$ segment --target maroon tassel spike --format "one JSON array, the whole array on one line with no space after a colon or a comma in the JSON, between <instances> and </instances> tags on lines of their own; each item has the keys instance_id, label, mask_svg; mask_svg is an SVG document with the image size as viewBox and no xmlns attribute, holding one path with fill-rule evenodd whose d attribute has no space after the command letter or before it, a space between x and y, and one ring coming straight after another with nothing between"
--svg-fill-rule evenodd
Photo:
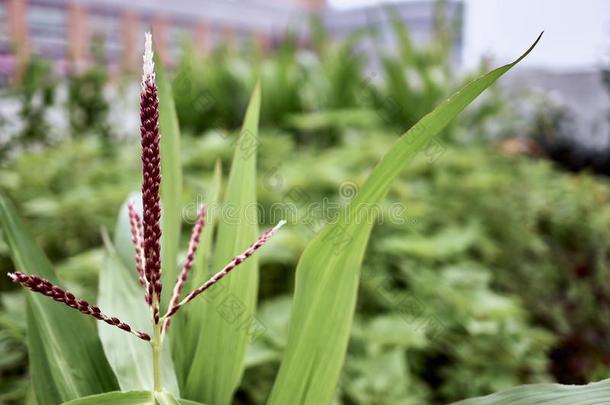
<instances>
[{"instance_id":1,"label":"maroon tassel spike","mask_svg":"<svg viewBox=\"0 0 610 405\"><path fill-rule=\"evenodd\" d=\"M151 339L147 333L133 330L131 326L114 317L110 317L106 315L96 306L91 305L85 300L78 299L71 293L59 287L44 279L37 276L31 276L21 272L14 272L7 275L15 282L32 291L39 293L79 311L84 314L91 316L110 325L115 326L125 331L133 334L143 340L150 341Z\"/></svg>"},{"instance_id":2,"label":"maroon tassel spike","mask_svg":"<svg viewBox=\"0 0 610 405\"><path fill-rule=\"evenodd\" d=\"M140 99L141 137L143 173L142 195L143 209L143 226L145 267L145 275L149 284L148 295L152 298L153 314L156 323L158 323L158 306L162 291L161 278L161 260L160 243L161 233L160 220L161 216L160 201L160 185L161 181L160 162L160 147L158 95L155 79L151 36L147 33L145 49L142 84L142 90Z\"/></svg>"},{"instance_id":3,"label":"maroon tassel spike","mask_svg":"<svg viewBox=\"0 0 610 405\"><path fill-rule=\"evenodd\" d=\"M213 276L199 287L188 294L183 300L176 304L169 307L164 317L167 321L172 316L184 305L214 285L223 278L231 271L250 257L270 239L276 231L280 229L285 223L284 219L274 227L264 233L247 249L241 254L232 259L224 268Z\"/></svg>"},{"instance_id":4,"label":"maroon tassel spike","mask_svg":"<svg viewBox=\"0 0 610 405\"><path fill-rule=\"evenodd\" d=\"M133 200L128 203L128 210L130 225L130 229L132 236L131 240L134 245L136 267L139 277L139 282L145 290L145 300L149 306L152 304L150 295L148 293L148 282L146 277L144 268L145 264L143 231L141 219L135 208Z\"/></svg>"},{"instance_id":5,"label":"maroon tassel spike","mask_svg":"<svg viewBox=\"0 0 610 405\"><path fill-rule=\"evenodd\" d=\"M179 301L181 292L188 278L189 273L193 265L196 253L199 245L202 232L205 225L206 213L206 206L201 206L198 214L198 218L193 228L186 259L181 272L176 282L173 292L169 307L175 306ZM168 330L171 321L167 318L164 325L164 330Z\"/></svg>"}]
</instances>

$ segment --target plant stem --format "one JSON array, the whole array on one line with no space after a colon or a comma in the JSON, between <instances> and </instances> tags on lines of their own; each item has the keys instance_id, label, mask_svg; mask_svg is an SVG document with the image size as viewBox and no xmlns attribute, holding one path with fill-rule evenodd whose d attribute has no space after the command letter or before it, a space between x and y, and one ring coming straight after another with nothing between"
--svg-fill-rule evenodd
<instances>
[{"instance_id":1,"label":"plant stem","mask_svg":"<svg viewBox=\"0 0 610 405\"><path fill-rule=\"evenodd\" d=\"M162 323L160 321L158 324L154 324L153 327L154 332L153 334L153 338L151 342L153 358L153 369L154 387L154 391L161 391L161 358L162 342L161 327Z\"/></svg>"}]
</instances>

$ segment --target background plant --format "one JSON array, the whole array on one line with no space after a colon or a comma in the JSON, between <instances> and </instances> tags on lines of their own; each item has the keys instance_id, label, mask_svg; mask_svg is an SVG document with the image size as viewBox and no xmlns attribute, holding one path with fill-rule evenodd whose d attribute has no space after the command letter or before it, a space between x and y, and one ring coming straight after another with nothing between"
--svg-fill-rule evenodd
<instances>
[{"instance_id":1,"label":"background plant","mask_svg":"<svg viewBox=\"0 0 610 405\"><path fill-rule=\"evenodd\" d=\"M111 129L108 122L109 106L104 93L104 89L107 85L109 79L106 71L103 51L104 43L101 38L93 38L91 51L94 63L81 72L73 72L67 76L67 107L70 125L73 137L77 137L89 133L93 133L101 139L109 139Z\"/></svg>"},{"instance_id":2,"label":"background plant","mask_svg":"<svg viewBox=\"0 0 610 405\"><path fill-rule=\"evenodd\" d=\"M19 116L23 124L19 132L13 136L11 140L3 146L4 152L8 151L16 146L28 146L34 144L48 142L49 127L47 114L50 107L54 102L56 86L56 79L53 77L52 66L49 62L37 57L33 57L27 64L24 69L23 75L19 83L15 89L14 95L20 104Z\"/></svg>"}]
</instances>

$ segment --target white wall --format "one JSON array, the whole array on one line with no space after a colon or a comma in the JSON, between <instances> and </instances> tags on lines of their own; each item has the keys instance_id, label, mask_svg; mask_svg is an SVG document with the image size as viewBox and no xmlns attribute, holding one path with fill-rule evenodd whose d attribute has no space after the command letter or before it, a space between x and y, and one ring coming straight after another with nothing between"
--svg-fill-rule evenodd
<instances>
[{"instance_id":1,"label":"white wall","mask_svg":"<svg viewBox=\"0 0 610 405\"><path fill-rule=\"evenodd\" d=\"M493 56L496 63L510 61L524 51L533 41L541 31L545 31L543 39L535 51L522 64L527 66L549 68L560 70L586 70L593 69L610 58L610 0L465 0L465 14L463 60L465 67L471 67L477 64L482 56ZM387 2L383 0L327 0L331 6L343 8Z\"/></svg>"},{"instance_id":2,"label":"white wall","mask_svg":"<svg viewBox=\"0 0 610 405\"><path fill-rule=\"evenodd\" d=\"M464 39L464 63L466 67L476 64L481 56L487 54L494 57L496 62L506 62L517 56L528 47L541 31L545 31L543 38L536 50L524 61L523 66L550 68L560 70L570 70L593 69L606 60L610 54L610 0L466 0Z\"/></svg>"}]
</instances>

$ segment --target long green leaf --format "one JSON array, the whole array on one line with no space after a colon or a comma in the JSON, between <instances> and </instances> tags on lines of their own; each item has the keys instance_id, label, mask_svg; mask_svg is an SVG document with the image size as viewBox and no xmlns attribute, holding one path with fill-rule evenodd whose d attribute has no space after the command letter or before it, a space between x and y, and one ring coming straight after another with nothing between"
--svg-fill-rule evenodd
<instances>
[{"instance_id":1,"label":"long green leaf","mask_svg":"<svg viewBox=\"0 0 610 405\"><path fill-rule=\"evenodd\" d=\"M203 323L203 314L205 310L205 300L196 300L185 307L177 314L172 322L172 336L177 336L173 349L177 375L181 389L185 386L188 373L196 350L198 346L208 344L203 339L202 329L206 327ZM188 291L199 286L210 277L212 242L217 215L222 179L221 163L217 162L212 183L208 194L204 196L204 201L208 206L206 217L206 224L201 236L201 239L191 274L184 289Z\"/></svg>"},{"instance_id":2,"label":"long green leaf","mask_svg":"<svg viewBox=\"0 0 610 405\"><path fill-rule=\"evenodd\" d=\"M526 385L513 388L497 393L486 396L469 399L455 403L457 405L534 405L539 404L568 405L605 404L609 403L610 393L610 379L579 386L573 385L549 384L542 384Z\"/></svg>"},{"instance_id":3,"label":"long green leaf","mask_svg":"<svg viewBox=\"0 0 610 405\"><path fill-rule=\"evenodd\" d=\"M196 288L208 279L215 272L211 268L212 246L214 231L218 221L219 208L218 206L220 202L222 182L222 167L220 161L217 161L215 166L214 175L207 200L205 201L208 205L207 222L206 227L203 231L201 237L201 242L195 259L193 276L189 279L189 284L191 288ZM197 324L195 328L200 329L200 325ZM196 304L191 308L197 308ZM196 313L201 311L192 311Z\"/></svg>"},{"instance_id":4,"label":"long green leaf","mask_svg":"<svg viewBox=\"0 0 610 405\"><path fill-rule=\"evenodd\" d=\"M109 245L105 259L104 266L99 275L98 304L107 313L115 315L135 329L144 331L151 334L151 317L150 312L144 300L144 290L137 280L137 275L134 265L127 268L119 257L113 246ZM97 329L109 362L118 378L120 388L125 391L143 389L152 389L153 385L152 358L150 344L115 328L102 325ZM123 258L124 261L135 262L133 244L129 241L130 229L127 202L121 208L115 232L115 244L122 242L131 248L130 258ZM179 394L178 386L168 346L164 348L162 355L162 382L164 388L175 395Z\"/></svg>"},{"instance_id":5,"label":"long green leaf","mask_svg":"<svg viewBox=\"0 0 610 405\"><path fill-rule=\"evenodd\" d=\"M118 389L118 383L106 358L96 332L93 320L62 304L36 293L28 292L27 297L27 306L28 346L33 385L38 403L55 405L64 401L87 395ZM10 247L12 258L17 270L41 276L59 285L63 284L57 278L50 264L20 220L12 203L4 196L0 194L0 222L5 237Z\"/></svg>"},{"instance_id":6,"label":"long green leaf","mask_svg":"<svg viewBox=\"0 0 610 405\"><path fill-rule=\"evenodd\" d=\"M111 392L103 394L90 396L81 398L64 403L63 405L144 405L194 405L198 403L192 401L177 399L170 394L166 392L136 391L130 391L128 392Z\"/></svg>"},{"instance_id":7,"label":"long green leaf","mask_svg":"<svg viewBox=\"0 0 610 405\"><path fill-rule=\"evenodd\" d=\"M99 405L146 405L154 405L154 398L152 392L148 391L131 391L129 392L111 392L103 394L90 396L81 398L64 403L63 405L88 405L92 404Z\"/></svg>"},{"instance_id":8,"label":"long green leaf","mask_svg":"<svg viewBox=\"0 0 610 405\"><path fill-rule=\"evenodd\" d=\"M171 298L171 294L177 275L177 257L180 240L180 235L182 219L181 204L182 182L182 173L180 155L180 134L171 87L166 74L160 61L156 59L156 75L159 99L159 119L161 139L160 144L162 182L161 182L162 226L162 255L163 283L165 287L163 291L163 303L167 304Z\"/></svg>"},{"instance_id":9,"label":"long green leaf","mask_svg":"<svg viewBox=\"0 0 610 405\"><path fill-rule=\"evenodd\" d=\"M239 269L209 291L200 300L205 302L202 323L203 327L198 341L204 342L197 347L184 392L184 397L217 405L229 404L243 372L245 353L255 309L258 284L258 264L255 256L241 265ZM249 104L240 136L236 143L236 148L228 181L224 202L227 214L220 219L213 261L213 269L217 271L251 244L257 238L256 181L256 155L258 143L258 126L260 103L260 89L257 84Z\"/></svg>"},{"instance_id":10,"label":"long green leaf","mask_svg":"<svg viewBox=\"0 0 610 405\"><path fill-rule=\"evenodd\" d=\"M516 61L495 70L468 84L464 88L423 118L401 137L377 165L353 201L334 223L326 227L308 244L299 261L296 272L295 293L288 342L281 366L269 400L271 405L296 404L330 404L334 396L346 352L354 311L361 265L367 243L374 221L370 220L375 210L370 210L381 202L389 190L393 181L404 167L459 113L482 92L528 54L539 40Z\"/></svg>"}]
</instances>

